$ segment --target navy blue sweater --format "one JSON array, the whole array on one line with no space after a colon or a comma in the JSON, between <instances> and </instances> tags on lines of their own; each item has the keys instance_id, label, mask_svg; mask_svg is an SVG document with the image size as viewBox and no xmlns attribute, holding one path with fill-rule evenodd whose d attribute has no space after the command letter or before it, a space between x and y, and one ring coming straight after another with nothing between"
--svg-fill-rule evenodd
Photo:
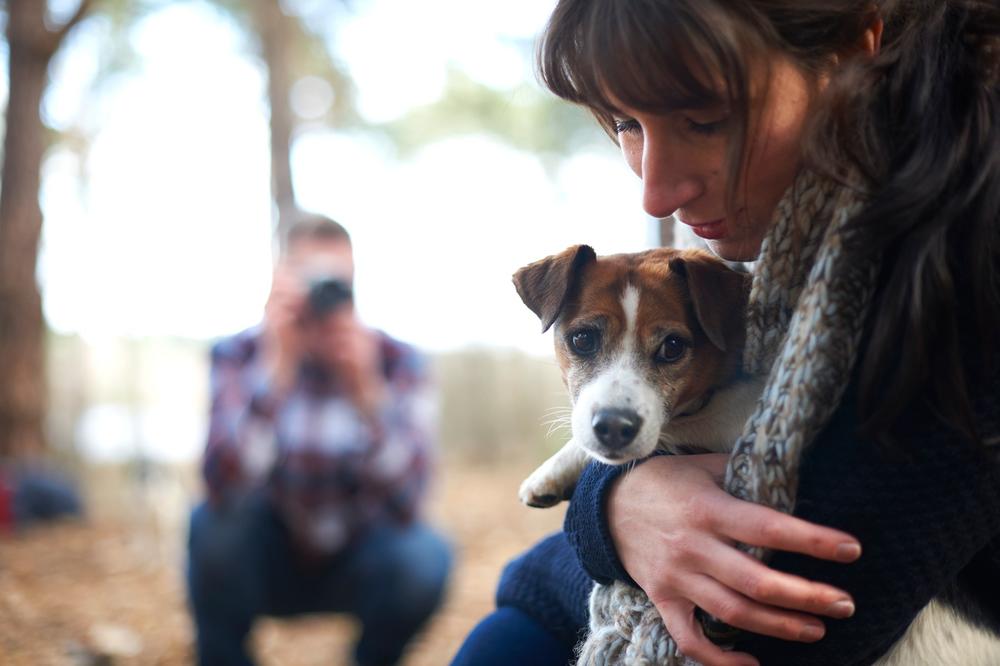
<instances>
[{"instance_id":1,"label":"navy blue sweater","mask_svg":"<svg viewBox=\"0 0 1000 666\"><path fill-rule=\"evenodd\" d=\"M857 613L848 620L825 619L828 634L818 643L806 644L750 635L737 646L769 665L847 666L872 663L888 649L931 598L937 596L984 625L1000 633L1000 475L995 446L988 451L940 425L926 406L910 408L897 433L897 444L889 448L857 436L856 386L852 383L829 424L805 454L802 464L796 515L813 522L842 529L858 537L865 553L856 563L845 565L777 552L769 563L775 568L845 589L855 598ZM617 557L608 530L604 509L607 492L622 469L592 462L578 484L566 516L565 533L553 535L507 566L497 594L498 606L512 605L531 615L568 644L575 643L586 623L587 596L592 581L630 580ZM1000 432L1000 377L993 377L977 386L976 418L982 435L993 440Z\"/></svg>"}]
</instances>

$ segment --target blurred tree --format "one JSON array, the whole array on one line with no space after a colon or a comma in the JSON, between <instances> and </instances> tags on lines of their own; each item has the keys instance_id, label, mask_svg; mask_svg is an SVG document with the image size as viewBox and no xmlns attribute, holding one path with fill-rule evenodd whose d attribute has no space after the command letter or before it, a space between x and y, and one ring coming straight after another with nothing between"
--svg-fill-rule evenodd
<instances>
[{"instance_id":1,"label":"blurred tree","mask_svg":"<svg viewBox=\"0 0 1000 666\"><path fill-rule=\"evenodd\" d=\"M65 3L50 3L46 0L0 0L0 18L5 19L9 56L9 95L4 125L3 168L0 177L0 377L0 459L44 451L43 419L45 410L44 325L36 274L42 215L39 204L40 172L47 144L57 138L76 152L82 165L95 128L68 127L54 133L42 122L40 107L48 82L49 65L75 26L86 17L97 14L108 23L115 38L106 43L94 88L134 64L130 41L122 38L135 23L164 6L165 0L81 0L73 13L60 22L51 9L65 9ZM332 59L322 36L309 30L307 16L287 12L296 2L276 0L204 0L224 10L251 35L267 71L271 134L272 176L277 238L298 210L291 179L290 152L296 130L308 122L348 122L355 118L351 80ZM328 107L306 119L292 112L292 87L306 76L326 84L333 93Z\"/></svg>"},{"instance_id":2,"label":"blurred tree","mask_svg":"<svg viewBox=\"0 0 1000 666\"><path fill-rule=\"evenodd\" d=\"M272 195L275 218L274 232L279 242L283 240L288 225L299 212L292 179L291 150L296 134L314 122L336 126L360 122L354 108L354 84L343 68L331 55L328 36L318 30L329 25L317 25L317 17L297 10L300 3L284 0L255 0L249 3L242 0L209 0L224 9L254 38L257 54L262 60L267 77L267 96L269 112ZM293 91L296 86L309 81L325 86L330 93L330 103L308 117L296 112L292 105ZM344 6L347 0L337 0L324 4ZM330 6L323 21L328 23Z\"/></svg>"},{"instance_id":3,"label":"blurred tree","mask_svg":"<svg viewBox=\"0 0 1000 666\"><path fill-rule=\"evenodd\" d=\"M53 26L46 0L7 0L4 4L7 16L6 28L9 51L9 88L2 171L0 175L0 378L0 457L18 456L40 452L44 447L42 424L45 401L43 342L44 329L40 297L36 281L37 253L43 216L39 205L40 171L46 144L45 132L40 115L40 105L48 80L48 65L69 33L89 12L92 0L82 0L74 13L60 25Z\"/></svg>"},{"instance_id":4,"label":"blurred tree","mask_svg":"<svg viewBox=\"0 0 1000 666\"><path fill-rule=\"evenodd\" d=\"M607 138L587 112L525 82L512 89L499 89L480 83L456 67L449 70L444 92L436 102L414 109L392 122L373 125L366 122L356 110L355 84L344 66L333 55L334 26L351 6L350 0L329 0L322 2L303 0L207 0L227 11L254 39L268 78L267 96L270 113L272 194L276 218L275 232L278 239L298 210L293 183L290 154L297 133L312 129L355 127L385 134L401 154L409 154L425 146L453 135L484 133L520 149L537 154L550 166L585 145L608 145ZM291 102L296 86L311 80L326 85L333 94L330 107L308 118L295 111ZM512 44L529 60L534 48L532 39Z\"/></svg>"},{"instance_id":5,"label":"blurred tree","mask_svg":"<svg viewBox=\"0 0 1000 666\"><path fill-rule=\"evenodd\" d=\"M295 123L291 105L292 70L290 61L291 45L297 40L295 20L283 12L279 0L259 0L253 4L256 33L259 40L261 54L266 65L268 84L272 194L273 202L277 212L277 233L279 239L284 239L287 225L299 212L292 181L291 156L292 135Z\"/></svg>"},{"instance_id":6,"label":"blurred tree","mask_svg":"<svg viewBox=\"0 0 1000 666\"><path fill-rule=\"evenodd\" d=\"M385 133L403 154L455 134L485 133L525 150L542 155L550 165L582 145L604 140L588 115L526 84L501 91L476 81L458 69L451 71L442 98L385 125L369 125L356 113L354 84L344 66L332 54L333 29L349 6L349 0L252 0L200 0L228 14L246 33L267 74L267 99L270 112L272 189L277 238L298 210L292 178L290 153L296 134L316 128L357 127ZM42 216L38 200L40 168L47 142L58 139L79 153L81 166L96 127L64 127L56 134L44 126L38 110L47 85L48 66L73 28L87 15L106 22L108 37L93 92L98 93L102 82L130 68L136 60L128 36L131 27L172 0L81 0L74 12L72 0L0 0L0 18L5 17L9 50L10 90L6 119L3 168L0 178L0 380L0 456L43 448L41 419L44 405L43 322L35 275ZM326 91L325 101L307 108L292 103L297 91Z\"/></svg>"}]
</instances>

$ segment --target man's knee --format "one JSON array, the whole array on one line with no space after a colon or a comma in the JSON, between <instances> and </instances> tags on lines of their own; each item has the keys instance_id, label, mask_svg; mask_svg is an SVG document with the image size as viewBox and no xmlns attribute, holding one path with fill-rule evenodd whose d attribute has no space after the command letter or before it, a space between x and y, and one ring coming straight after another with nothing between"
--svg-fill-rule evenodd
<instances>
[{"instance_id":1,"label":"man's knee","mask_svg":"<svg viewBox=\"0 0 1000 666\"><path fill-rule=\"evenodd\" d=\"M192 602L197 604L201 598L224 596L231 599L244 596L248 585L252 585L252 563L261 544L254 543L250 522L255 519L243 510L220 509L203 502L192 511L190 522L188 542L188 581Z\"/></svg>"},{"instance_id":2,"label":"man's knee","mask_svg":"<svg viewBox=\"0 0 1000 666\"><path fill-rule=\"evenodd\" d=\"M191 512L188 540L188 548L189 566L200 574L206 575L222 569L225 561L238 550L238 540L232 517L206 503L202 503Z\"/></svg>"},{"instance_id":3,"label":"man's knee","mask_svg":"<svg viewBox=\"0 0 1000 666\"><path fill-rule=\"evenodd\" d=\"M374 560L380 563L379 570L371 573L382 581L383 588L392 596L393 606L403 613L430 613L439 603L444 591L452 563L451 547L441 536L423 525L414 525L403 529L394 529L389 534L378 539L377 554Z\"/></svg>"}]
</instances>

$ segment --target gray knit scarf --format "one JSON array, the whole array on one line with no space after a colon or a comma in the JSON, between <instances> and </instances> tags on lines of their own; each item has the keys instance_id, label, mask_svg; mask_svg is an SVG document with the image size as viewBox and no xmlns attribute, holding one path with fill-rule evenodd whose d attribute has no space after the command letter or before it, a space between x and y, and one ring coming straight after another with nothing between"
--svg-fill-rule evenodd
<instances>
[{"instance_id":1,"label":"gray knit scarf","mask_svg":"<svg viewBox=\"0 0 1000 666\"><path fill-rule=\"evenodd\" d=\"M857 356L864 322L873 292L878 268L877 259L857 257L847 249L853 232L847 225L864 203L858 188L845 187L804 169L780 202L755 267L748 308L744 369L752 375L767 375L764 392L731 455L726 478L726 490L737 497L789 512L794 509L800 456L824 426L839 403ZM623 583L596 587L591 599L590 633L578 651L581 666L693 666L695 662L683 656L667 632L656 609L641 590ZM759 559L767 555L760 548L743 547Z\"/></svg>"}]
</instances>

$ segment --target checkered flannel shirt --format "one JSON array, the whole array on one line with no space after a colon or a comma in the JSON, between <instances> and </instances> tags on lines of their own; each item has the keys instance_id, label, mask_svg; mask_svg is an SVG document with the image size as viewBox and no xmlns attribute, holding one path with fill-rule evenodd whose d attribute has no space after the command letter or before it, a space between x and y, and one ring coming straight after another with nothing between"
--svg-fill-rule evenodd
<instances>
[{"instance_id":1,"label":"checkered flannel shirt","mask_svg":"<svg viewBox=\"0 0 1000 666\"><path fill-rule=\"evenodd\" d=\"M260 350L260 328L255 328L219 342L212 349L211 414L203 471L212 503L236 503L258 488L265 488L295 538L313 552L332 553L342 549L372 524L385 520L407 523L415 517L426 486L434 421L434 400L427 381L424 359L414 349L379 332L387 397L375 421L364 419L321 367L304 362L292 390L280 401L270 392Z\"/></svg>"}]
</instances>

